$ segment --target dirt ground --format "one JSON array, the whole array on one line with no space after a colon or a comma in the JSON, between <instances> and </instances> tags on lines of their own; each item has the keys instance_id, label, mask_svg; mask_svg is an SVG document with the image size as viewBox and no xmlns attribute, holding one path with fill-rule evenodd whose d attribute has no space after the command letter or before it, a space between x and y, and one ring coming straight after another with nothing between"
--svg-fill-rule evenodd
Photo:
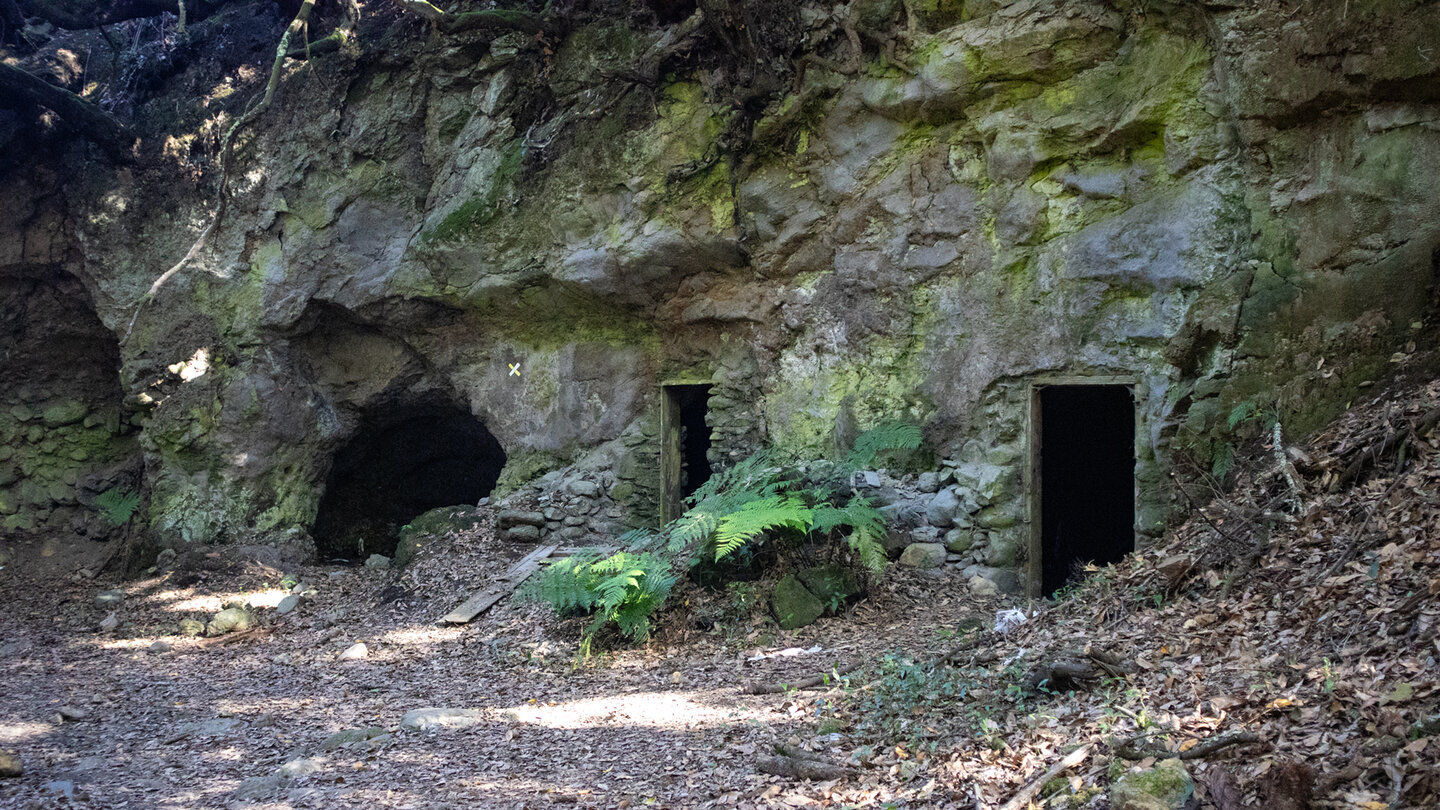
<instances>
[{"instance_id":1,"label":"dirt ground","mask_svg":"<svg viewBox=\"0 0 1440 810\"><path fill-rule=\"evenodd\" d=\"M744 682L797 680L836 664L877 659L889 650L924 656L962 619L990 614L1004 601L972 599L957 574L898 573L848 614L787 634L763 622L702 632L683 629L644 648L611 651L578 668L574 659L580 624L555 620L544 607L503 603L467 627L438 627L433 622L464 596L467 570L480 582L475 558L520 553L496 545L486 527L440 550L403 575L357 567L310 567L291 575L316 591L294 613L277 617L273 608L287 592L280 572L251 565L204 573L202 581L178 588L175 573L122 583L27 575L24 548L0 574L0 746L23 757L24 777L0 781L0 806L231 807L254 795L256 807L451 807L802 806L827 799L891 799L898 791L875 785L794 782L755 772L755 761L778 742L797 741L848 757L841 735L817 736L814 717L785 694L750 696ZM254 605L263 627L245 638L221 644L176 635L180 618L205 619L234 597ZM473 727L420 733L398 730L404 713L427 706L479 710L481 720ZM109 612L91 602L111 584L124 591L114 632L96 629ZM335 731L383 727L384 735L327 752L323 744ZM343 662L338 656L359 641L367 645L367 657ZM295 760L302 763L295 778L265 781ZM805 654L746 660L787 649ZM158 640L172 649L151 651Z\"/></svg>"}]
</instances>

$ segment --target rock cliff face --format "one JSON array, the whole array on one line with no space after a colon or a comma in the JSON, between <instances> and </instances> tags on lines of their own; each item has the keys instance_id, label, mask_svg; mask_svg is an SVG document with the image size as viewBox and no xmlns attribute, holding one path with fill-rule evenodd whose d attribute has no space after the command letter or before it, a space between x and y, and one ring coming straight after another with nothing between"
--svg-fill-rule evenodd
<instances>
[{"instance_id":1,"label":"rock cliff face","mask_svg":"<svg viewBox=\"0 0 1440 810\"><path fill-rule=\"evenodd\" d=\"M920 422L957 510L944 525L976 526L987 565L1018 565L1026 555L1027 414L1035 381L1101 376L1133 383L1138 412L1138 529L1155 532L1171 512L1166 474L1177 451L1207 462L1225 451L1228 416L1243 403L1276 411L1291 434L1318 424L1378 377L1435 303L1440 247L1440 4L1432 2L959 2L914 0L916 30L897 58L875 54L852 74L813 64L735 135L742 110L702 67L664 73L653 86L627 72L667 31L596 20L537 51L528 37L435 36L402 26L364 54L317 58L285 79L276 103L239 154L227 216L208 248L130 321L147 286L186 251L208 219L214 189L188 176L206 129L169 133L165 168L113 169L74 149L58 162L13 166L0 209L0 292L15 343L0 404L0 513L8 532L54 530L84 517L72 487L142 457L147 526L160 543L265 543L305 556L335 460L373 431L440 407L469 414L503 449L497 497L512 493L548 518L541 534L575 538L657 518L665 382L710 383L711 460L720 464L768 443L805 456L833 455L859 430L892 417ZM872 28L906 29L900 5L874 0ZM168 93L197 122L202 103L177 80ZM834 11L806 7L794 24L816 30ZM10 316L28 301L29 325Z\"/></svg>"}]
</instances>

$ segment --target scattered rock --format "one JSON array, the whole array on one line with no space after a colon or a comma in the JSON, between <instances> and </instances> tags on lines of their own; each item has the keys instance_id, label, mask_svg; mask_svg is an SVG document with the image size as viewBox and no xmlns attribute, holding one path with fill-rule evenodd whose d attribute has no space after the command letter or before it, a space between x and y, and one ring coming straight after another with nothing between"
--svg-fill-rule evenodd
<instances>
[{"instance_id":1,"label":"scattered rock","mask_svg":"<svg viewBox=\"0 0 1440 810\"><path fill-rule=\"evenodd\" d=\"M89 716L88 712L77 707L69 706L63 706L56 710L62 721L71 722L77 722L85 719Z\"/></svg>"},{"instance_id":2,"label":"scattered rock","mask_svg":"<svg viewBox=\"0 0 1440 810\"><path fill-rule=\"evenodd\" d=\"M357 642L346 649L339 655L339 661L363 660L368 656L368 646L362 642Z\"/></svg>"},{"instance_id":3,"label":"scattered rock","mask_svg":"<svg viewBox=\"0 0 1440 810\"><path fill-rule=\"evenodd\" d=\"M96 608L107 610L112 610L118 607L123 600L125 595L123 591L115 590L107 590L97 594L94 598L93 603Z\"/></svg>"},{"instance_id":4,"label":"scattered rock","mask_svg":"<svg viewBox=\"0 0 1440 810\"><path fill-rule=\"evenodd\" d=\"M926 569L939 567L945 563L947 553L945 547L938 543L916 543L907 547L901 555L899 562L903 565L919 568Z\"/></svg>"},{"instance_id":5,"label":"scattered rock","mask_svg":"<svg viewBox=\"0 0 1440 810\"><path fill-rule=\"evenodd\" d=\"M234 599L230 599L223 603L222 609L229 609L248 610L250 605L245 600L236 598Z\"/></svg>"},{"instance_id":6,"label":"scattered rock","mask_svg":"<svg viewBox=\"0 0 1440 810\"><path fill-rule=\"evenodd\" d=\"M205 629L204 623L194 619L187 618L179 621L178 626L180 635L187 637L193 637L201 635Z\"/></svg>"},{"instance_id":7,"label":"scattered rock","mask_svg":"<svg viewBox=\"0 0 1440 810\"><path fill-rule=\"evenodd\" d=\"M839 564L832 563L825 565L806 568L798 572L798 577L808 591L825 604L827 608L833 612L860 594L862 590L859 580L850 570Z\"/></svg>"},{"instance_id":8,"label":"scattered rock","mask_svg":"<svg viewBox=\"0 0 1440 810\"><path fill-rule=\"evenodd\" d=\"M283 780L291 780L314 774L322 770L326 762L322 757L298 757L288 761L282 765L278 772L278 776Z\"/></svg>"},{"instance_id":9,"label":"scattered rock","mask_svg":"<svg viewBox=\"0 0 1440 810\"><path fill-rule=\"evenodd\" d=\"M4 751L0 751L0 778L11 778L20 777L23 773L23 764L19 756L9 752Z\"/></svg>"},{"instance_id":10,"label":"scattered rock","mask_svg":"<svg viewBox=\"0 0 1440 810\"><path fill-rule=\"evenodd\" d=\"M925 494L931 494L937 492L939 488L939 475L934 472L924 472L919 475L917 479L916 486L918 491Z\"/></svg>"},{"instance_id":11,"label":"scattered rock","mask_svg":"<svg viewBox=\"0 0 1440 810\"><path fill-rule=\"evenodd\" d=\"M1194 781L1179 759L1169 759L1157 763L1151 768L1125 773L1110 786L1110 798L1112 810L1182 810L1194 793Z\"/></svg>"},{"instance_id":12,"label":"scattered rock","mask_svg":"<svg viewBox=\"0 0 1440 810\"><path fill-rule=\"evenodd\" d=\"M329 752L344 747L378 738L387 734L386 728L377 726L356 729L347 729L336 732L325 739L320 746L322 751Z\"/></svg>"},{"instance_id":13,"label":"scattered rock","mask_svg":"<svg viewBox=\"0 0 1440 810\"><path fill-rule=\"evenodd\" d=\"M378 554L373 554L369 556L364 564L366 568L376 570L388 570L391 566L391 559L386 556Z\"/></svg>"},{"instance_id":14,"label":"scattered rock","mask_svg":"<svg viewBox=\"0 0 1440 810\"><path fill-rule=\"evenodd\" d=\"M241 632L250 628L253 620L250 614L242 608L228 607L214 615L205 628L206 635L213 637L232 632Z\"/></svg>"},{"instance_id":15,"label":"scattered rock","mask_svg":"<svg viewBox=\"0 0 1440 810\"><path fill-rule=\"evenodd\" d=\"M772 611L782 629L794 629L811 624L825 612L826 605L812 593L793 575L788 575L776 585L771 598Z\"/></svg>"},{"instance_id":16,"label":"scattered rock","mask_svg":"<svg viewBox=\"0 0 1440 810\"><path fill-rule=\"evenodd\" d=\"M972 594L979 596L992 596L997 595L998 591L995 583L983 577L976 575L971 578L968 582L968 586Z\"/></svg>"},{"instance_id":17,"label":"scattered rock","mask_svg":"<svg viewBox=\"0 0 1440 810\"><path fill-rule=\"evenodd\" d=\"M400 725L401 730L416 732L428 732L443 729L461 729L476 726L484 721L484 712L471 709L439 708L423 708L410 711L403 716Z\"/></svg>"},{"instance_id":18,"label":"scattered rock","mask_svg":"<svg viewBox=\"0 0 1440 810\"><path fill-rule=\"evenodd\" d=\"M155 563L156 568L163 571L173 565L177 557L176 551L171 548L164 548L157 555Z\"/></svg>"},{"instance_id":19,"label":"scattered rock","mask_svg":"<svg viewBox=\"0 0 1440 810\"><path fill-rule=\"evenodd\" d=\"M114 611L111 611L99 624L99 629L103 632L108 632L112 631L118 627L119 621Z\"/></svg>"},{"instance_id":20,"label":"scattered rock","mask_svg":"<svg viewBox=\"0 0 1440 810\"><path fill-rule=\"evenodd\" d=\"M283 597L276 606L276 613L279 615L285 615L291 612L300 604L301 596L297 593L293 593Z\"/></svg>"},{"instance_id":21,"label":"scattered rock","mask_svg":"<svg viewBox=\"0 0 1440 810\"><path fill-rule=\"evenodd\" d=\"M154 654L161 654L170 652L174 649L172 645L162 640L157 640L149 646L148 651Z\"/></svg>"},{"instance_id":22,"label":"scattered rock","mask_svg":"<svg viewBox=\"0 0 1440 810\"><path fill-rule=\"evenodd\" d=\"M234 799L241 802L255 802L268 800L274 796L280 789L285 780L279 774L245 778L232 794Z\"/></svg>"}]
</instances>

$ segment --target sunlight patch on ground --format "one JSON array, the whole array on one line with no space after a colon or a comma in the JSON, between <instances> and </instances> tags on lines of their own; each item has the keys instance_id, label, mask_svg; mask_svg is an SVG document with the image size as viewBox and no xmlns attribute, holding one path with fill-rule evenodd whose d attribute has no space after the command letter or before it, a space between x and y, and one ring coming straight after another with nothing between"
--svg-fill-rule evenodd
<instances>
[{"instance_id":1,"label":"sunlight patch on ground","mask_svg":"<svg viewBox=\"0 0 1440 810\"><path fill-rule=\"evenodd\" d=\"M374 637L380 644L401 646L406 645L431 645L453 641L463 635L463 630L458 628L453 629L422 625L413 625L393 629Z\"/></svg>"},{"instance_id":2,"label":"sunlight patch on ground","mask_svg":"<svg viewBox=\"0 0 1440 810\"><path fill-rule=\"evenodd\" d=\"M717 725L726 722L733 712L698 701L693 693L671 692L647 692L627 695L606 696L551 705L537 703L520 705L504 710L504 714L520 722L562 729L574 729L608 725L647 726L655 728L677 729L690 728L698 724Z\"/></svg>"},{"instance_id":3,"label":"sunlight patch on ground","mask_svg":"<svg viewBox=\"0 0 1440 810\"><path fill-rule=\"evenodd\" d=\"M49 733L53 728L50 724L34 722L9 722L0 724L0 743L12 744Z\"/></svg>"},{"instance_id":4,"label":"sunlight patch on ground","mask_svg":"<svg viewBox=\"0 0 1440 810\"><path fill-rule=\"evenodd\" d=\"M186 590L170 590L157 592L146 598L151 602L166 603L166 609L171 612L193 613L200 612L217 612L222 608L224 603L236 599L241 599L256 608L274 608L290 591L283 588L270 588L263 590L245 593L236 593L216 595L192 595Z\"/></svg>"}]
</instances>

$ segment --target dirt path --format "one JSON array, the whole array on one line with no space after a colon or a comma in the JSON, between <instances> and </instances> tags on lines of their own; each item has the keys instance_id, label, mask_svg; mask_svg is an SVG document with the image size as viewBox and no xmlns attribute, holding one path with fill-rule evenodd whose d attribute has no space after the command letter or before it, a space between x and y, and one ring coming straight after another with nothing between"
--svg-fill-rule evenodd
<instances>
[{"instance_id":1,"label":"dirt path","mask_svg":"<svg viewBox=\"0 0 1440 810\"><path fill-rule=\"evenodd\" d=\"M316 594L286 617L272 610L286 592L259 570L217 572L189 587L175 587L173 575L126 583L115 632L94 629L107 612L91 605L100 582L28 580L12 564L0 577L0 744L24 758L25 776L0 782L0 806L230 807L252 798L256 807L450 807L803 806L828 797L837 802L890 798L897 790L863 783L797 783L755 773L755 762L778 742L802 742L844 761L851 751L839 735L817 736L814 716L785 695L748 696L742 680L796 680L826 667L909 646L918 656L937 643L936 630L989 608L971 603L958 577L908 573L893 578L847 619L829 619L793 634L682 631L645 649L619 651L578 670L572 664L578 624L555 621L541 608L504 603L467 628L438 628L431 623L463 595L464 564L451 561L398 576L359 568L310 568L298 573ZM211 645L175 635L179 618L211 614L232 597L249 600L267 626L261 634L231 644ZM406 712L429 707L475 710L470 727L420 732L399 729ZM335 732L373 728L374 738L326 750ZM824 652L745 661L760 652L817 646ZM363 660L338 661L339 653L363 640L369 652ZM415 581L426 576L439 581L428 589ZM174 649L151 652L158 640Z\"/></svg>"}]
</instances>

